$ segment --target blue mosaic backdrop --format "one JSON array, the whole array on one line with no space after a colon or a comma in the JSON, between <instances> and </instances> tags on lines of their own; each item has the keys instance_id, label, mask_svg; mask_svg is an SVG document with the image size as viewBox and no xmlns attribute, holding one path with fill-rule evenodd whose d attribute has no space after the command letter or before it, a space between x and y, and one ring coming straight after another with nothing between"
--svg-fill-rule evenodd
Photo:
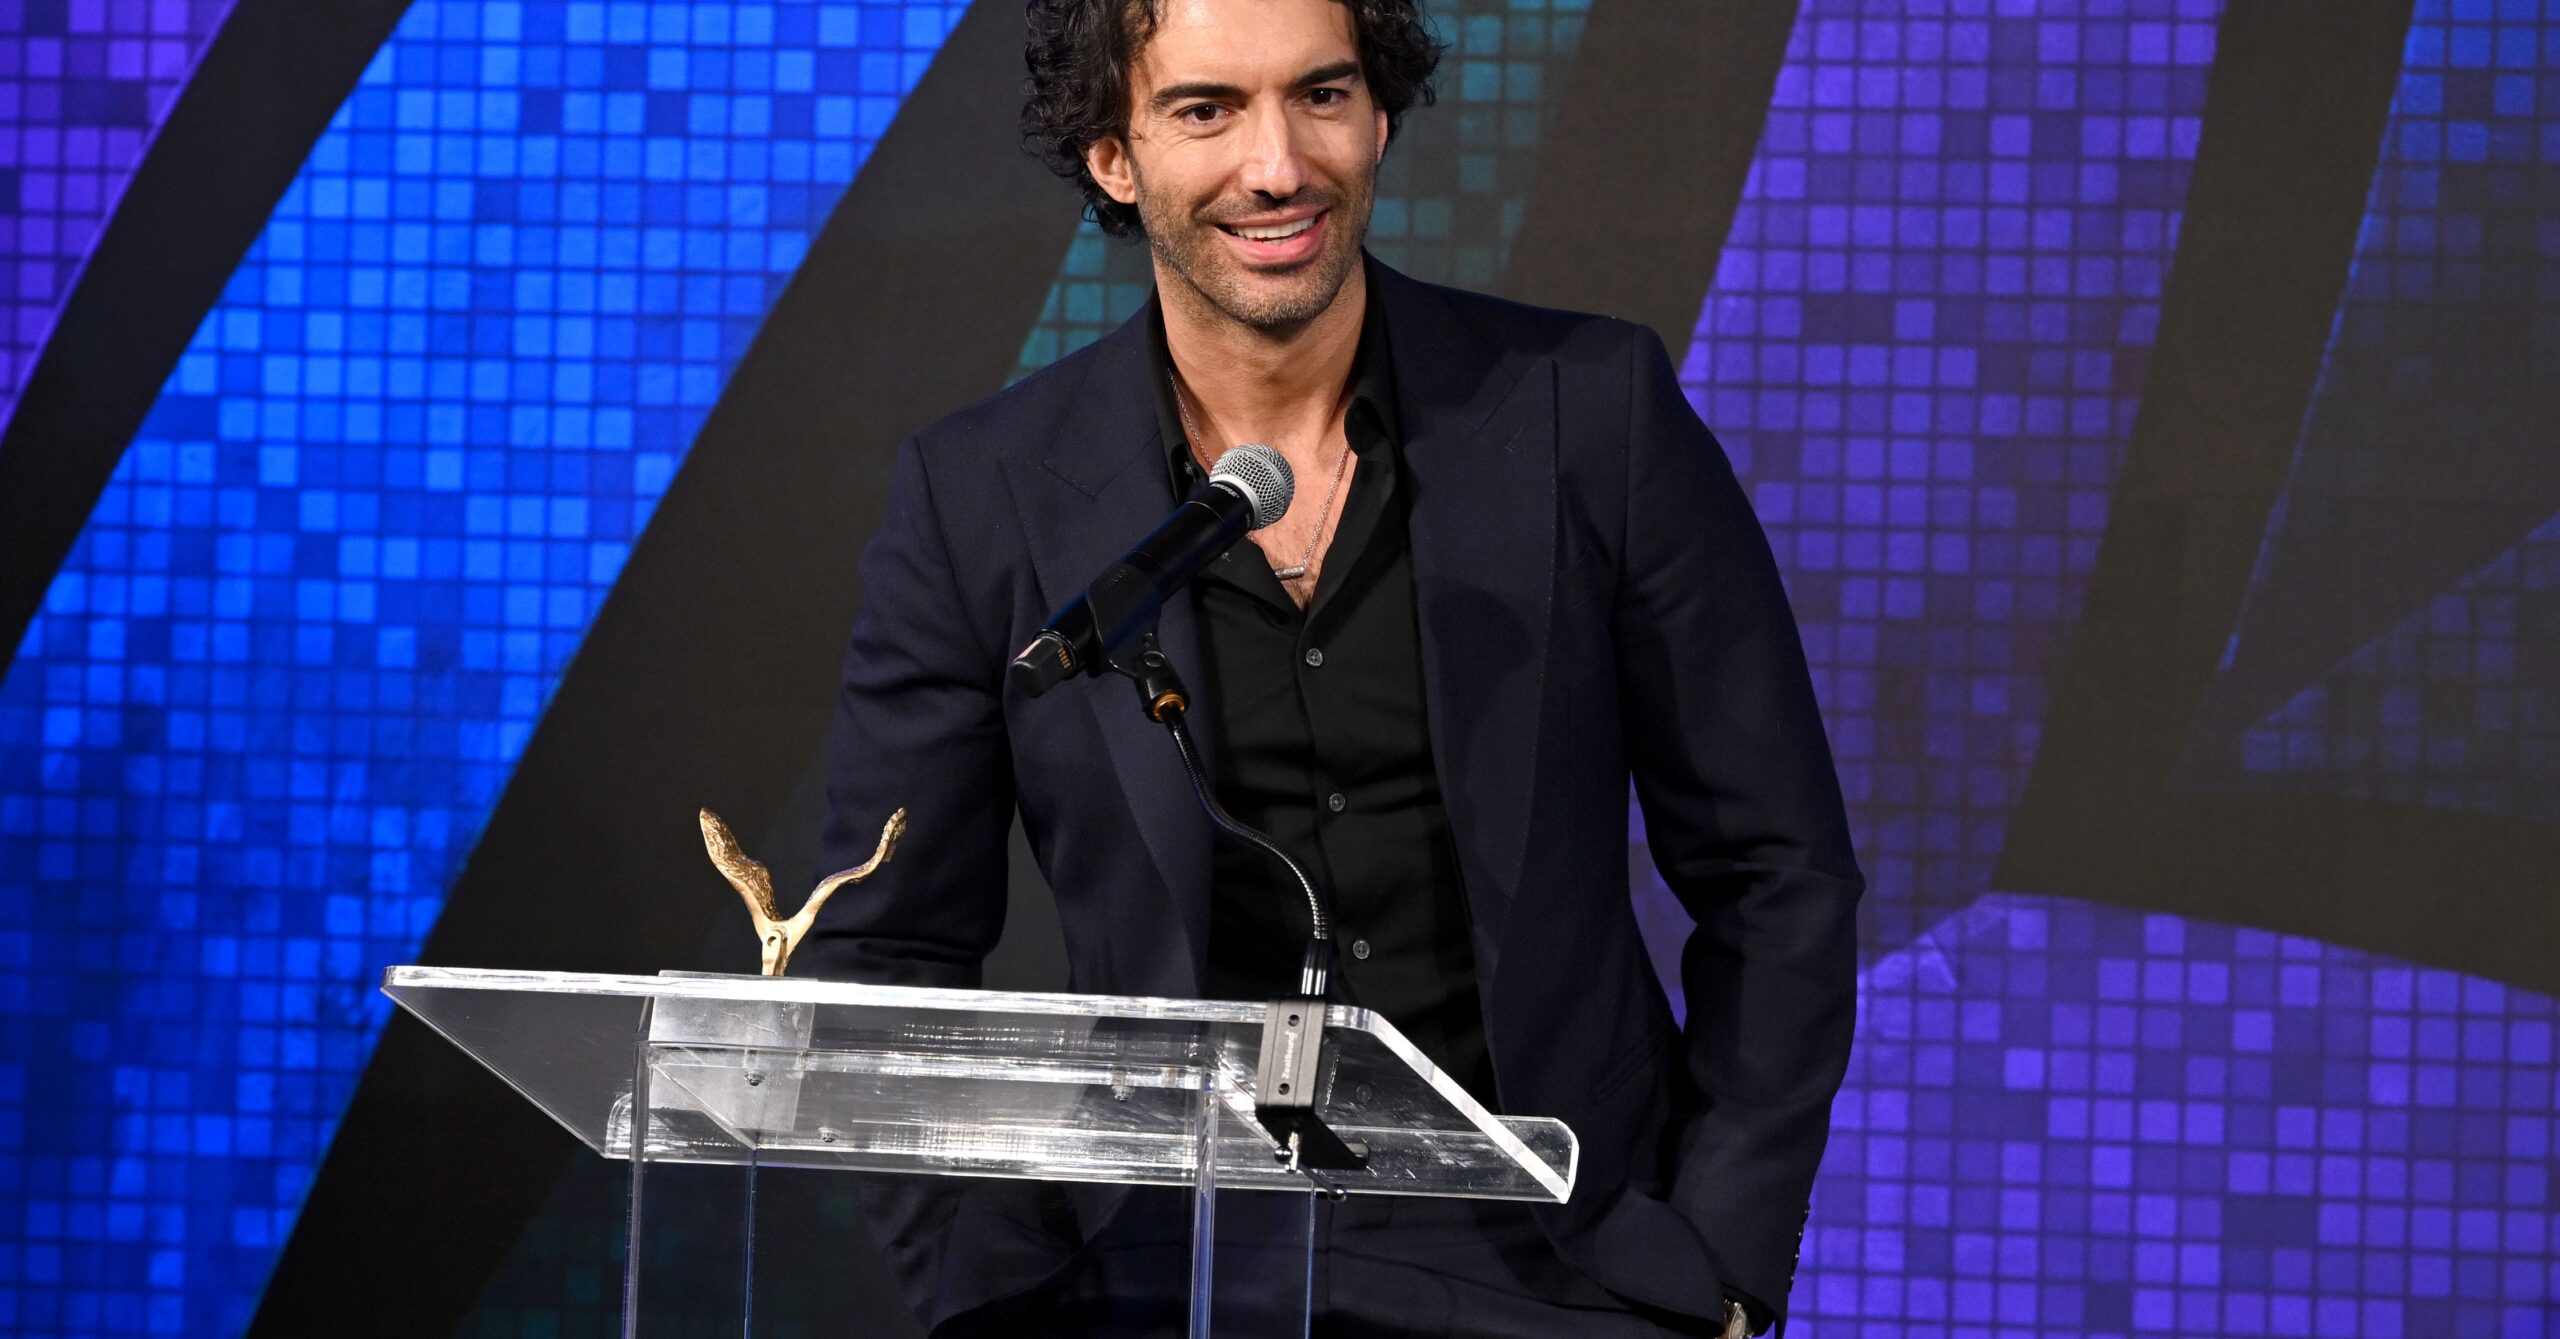
<instances>
[{"instance_id":1,"label":"blue mosaic backdrop","mask_svg":"<svg viewBox=\"0 0 2560 1339\"><path fill-rule=\"evenodd\" d=\"M32 1334L231 1333L245 1320L385 1015L378 973L413 954L551 691L696 430L812 236L963 8L957 3L608 4L419 2L369 69L182 358L0 683L0 968L0 1328Z\"/></svg>"}]
</instances>

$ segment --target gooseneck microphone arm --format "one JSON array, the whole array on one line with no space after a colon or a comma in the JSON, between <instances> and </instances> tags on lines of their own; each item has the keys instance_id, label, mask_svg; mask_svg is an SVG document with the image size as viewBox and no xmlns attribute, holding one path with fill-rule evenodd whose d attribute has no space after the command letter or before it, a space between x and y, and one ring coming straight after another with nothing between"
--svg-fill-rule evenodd
<instances>
[{"instance_id":1,"label":"gooseneck microphone arm","mask_svg":"<svg viewBox=\"0 0 2560 1339\"><path fill-rule=\"evenodd\" d=\"M1188 695L1150 625L1121 649L1105 653L1100 666L1134 681L1147 716L1168 727L1199 805L1220 831L1271 856L1288 869L1306 897L1311 919L1296 994L1267 1000L1254 1091L1254 1116L1275 1141L1282 1164L1324 1186L1318 1171L1358 1169L1368 1162L1366 1146L1343 1140L1318 1112L1331 1078L1324 1036L1332 959L1331 921L1313 874L1270 837L1233 818L1216 798L1186 724Z\"/></svg>"},{"instance_id":2,"label":"gooseneck microphone arm","mask_svg":"<svg viewBox=\"0 0 2560 1339\"><path fill-rule=\"evenodd\" d=\"M1110 668L1135 680L1148 716L1167 727L1199 805L1215 827L1232 838L1262 852L1283 866L1301 889L1309 911L1311 931L1302 959L1298 994L1320 1000L1328 995L1333 950L1329 913L1311 872L1272 838L1234 818L1217 799L1186 723L1188 697L1175 670L1151 630L1138 638L1133 655L1109 657Z\"/></svg>"}]
</instances>

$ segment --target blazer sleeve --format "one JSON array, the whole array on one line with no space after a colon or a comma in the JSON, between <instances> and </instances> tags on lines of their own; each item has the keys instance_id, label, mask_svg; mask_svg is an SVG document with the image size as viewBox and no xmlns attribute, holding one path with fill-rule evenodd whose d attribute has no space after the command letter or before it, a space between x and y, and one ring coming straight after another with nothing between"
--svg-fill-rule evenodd
<instances>
[{"instance_id":1,"label":"blazer sleeve","mask_svg":"<svg viewBox=\"0 0 2560 1339\"><path fill-rule=\"evenodd\" d=\"M1680 960L1687 1012L1671 1200L1708 1243L1728 1287L1772 1309L1785 1307L1834 1095L1845 1073L1855 1011L1855 908L1863 890L1829 748L1789 604L1763 532L1723 452L1683 396L1659 339L1644 330L1631 343L1625 557L1614 620L1627 751L1653 857L1663 877L1696 924Z\"/></svg>"},{"instance_id":2,"label":"blazer sleeve","mask_svg":"<svg viewBox=\"0 0 2560 1339\"><path fill-rule=\"evenodd\" d=\"M863 607L851 634L826 761L829 815L821 846L820 874L857 865L870 858L888 816L904 807L908 832L890 861L863 883L842 890L826 905L793 962L809 976L875 983L974 988L1002 930L1006 899L1006 842L1013 805L1013 782L1001 704L1000 659L984 644L946 543L923 450L912 438L899 449L884 522L862 555Z\"/></svg>"},{"instance_id":3,"label":"blazer sleeve","mask_svg":"<svg viewBox=\"0 0 2560 1339\"><path fill-rule=\"evenodd\" d=\"M1013 781L1002 716L999 662L984 644L939 519L927 451L912 439L899 449L884 522L862 555L863 607L851 635L826 762L829 814L821 849L821 872L851 867L869 858L890 813L906 808L909 828L891 860L865 882L842 889L826 905L792 962L795 974L870 983L975 988L1002 928L1006 903L1006 843L1013 805ZM940 1322L956 1291L942 1278L950 1240L984 1215L989 1186L942 1176L860 1175L864 1215L912 1307L930 1325Z\"/></svg>"}]
</instances>

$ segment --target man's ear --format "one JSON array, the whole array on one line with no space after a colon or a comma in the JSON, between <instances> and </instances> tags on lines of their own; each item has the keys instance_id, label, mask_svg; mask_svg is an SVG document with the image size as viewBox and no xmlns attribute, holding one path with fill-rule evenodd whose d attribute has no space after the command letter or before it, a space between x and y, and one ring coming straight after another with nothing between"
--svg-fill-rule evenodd
<instances>
[{"instance_id":1,"label":"man's ear","mask_svg":"<svg viewBox=\"0 0 2560 1339\"><path fill-rule=\"evenodd\" d=\"M1129 147L1123 136L1105 136L1087 145L1082 154L1089 173L1109 197L1123 205L1135 204L1137 185Z\"/></svg>"},{"instance_id":2,"label":"man's ear","mask_svg":"<svg viewBox=\"0 0 2560 1339\"><path fill-rule=\"evenodd\" d=\"M1382 107L1374 111L1376 130L1375 142L1377 147L1373 159L1373 166L1382 161L1390 134L1389 119Z\"/></svg>"}]
</instances>

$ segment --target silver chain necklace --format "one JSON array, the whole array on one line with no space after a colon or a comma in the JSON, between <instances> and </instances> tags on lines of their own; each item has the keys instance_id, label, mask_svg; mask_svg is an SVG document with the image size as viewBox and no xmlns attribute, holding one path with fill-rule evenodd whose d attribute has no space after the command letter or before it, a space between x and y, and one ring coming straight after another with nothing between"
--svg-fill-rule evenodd
<instances>
[{"instance_id":1,"label":"silver chain necklace","mask_svg":"<svg viewBox=\"0 0 2560 1339\"><path fill-rule=\"evenodd\" d=\"M1350 449L1347 441L1332 471L1331 480L1321 511L1299 562L1291 567L1272 569L1273 577L1283 581L1299 580L1308 574L1345 476ZM1194 422L1178 378L1169 372L1169 379L1189 444L1196 453L1205 452L1204 437ZM1214 459L1203 462L1214 468Z\"/></svg>"}]
</instances>

